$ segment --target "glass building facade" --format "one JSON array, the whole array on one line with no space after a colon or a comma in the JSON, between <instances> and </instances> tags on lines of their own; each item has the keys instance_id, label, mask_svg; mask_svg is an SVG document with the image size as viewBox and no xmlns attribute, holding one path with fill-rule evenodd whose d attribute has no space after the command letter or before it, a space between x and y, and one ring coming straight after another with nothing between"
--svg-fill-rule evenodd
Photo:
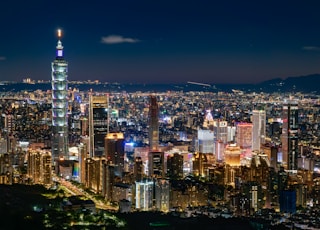
<instances>
[{"instance_id":1,"label":"glass building facade","mask_svg":"<svg viewBox=\"0 0 320 230\"><path fill-rule=\"evenodd\" d=\"M53 160L61 158L68 159L68 100L67 98L68 94L68 83L67 79L68 73L68 63L65 61L63 53L63 47L61 41L59 40L56 47L56 57L51 66L52 68L52 132L52 156Z\"/></svg>"}]
</instances>

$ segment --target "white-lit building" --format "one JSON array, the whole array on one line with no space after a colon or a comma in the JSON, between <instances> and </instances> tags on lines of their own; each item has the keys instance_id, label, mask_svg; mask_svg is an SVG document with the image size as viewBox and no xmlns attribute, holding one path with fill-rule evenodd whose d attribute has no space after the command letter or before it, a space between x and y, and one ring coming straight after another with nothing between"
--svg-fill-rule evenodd
<instances>
[{"instance_id":1,"label":"white-lit building","mask_svg":"<svg viewBox=\"0 0 320 230\"><path fill-rule=\"evenodd\" d=\"M252 122L253 126L252 137L252 150L255 151L260 151L261 147L262 146L260 145L265 143L266 127L266 114L265 110L253 110L252 113Z\"/></svg>"},{"instance_id":2,"label":"white-lit building","mask_svg":"<svg viewBox=\"0 0 320 230\"><path fill-rule=\"evenodd\" d=\"M136 189L135 196L135 208L141 211L149 211L153 209L153 185L155 183L151 180L146 180L142 181L136 181L135 184Z\"/></svg>"},{"instance_id":3,"label":"white-lit building","mask_svg":"<svg viewBox=\"0 0 320 230\"><path fill-rule=\"evenodd\" d=\"M214 153L214 135L213 131L209 130L198 130L197 143L197 148L196 148L198 152L205 153Z\"/></svg>"}]
</instances>

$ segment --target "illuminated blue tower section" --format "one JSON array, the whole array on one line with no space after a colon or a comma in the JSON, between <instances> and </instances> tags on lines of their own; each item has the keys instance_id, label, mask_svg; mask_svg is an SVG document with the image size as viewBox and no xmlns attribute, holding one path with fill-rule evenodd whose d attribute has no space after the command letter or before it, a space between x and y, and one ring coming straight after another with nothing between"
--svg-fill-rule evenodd
<instances>
[{"instance_id":1,"label":"illuminated blue tower section","mask_svg":"<svg viewBox=\"0 0 320 230\"><path fill-rule=\"evenodd\" d=\"M67 79L68 71L68 63L65 61L63 53L63 48L62 44L60 40L61 36L61 30L58 30L58 35L59 39L56 48L56 57L51 66L52 66L52 127L53 131L52 136L52 160L61 159L68 159L68 114L67 116L68 108L68 102L67 95L68 83Z\"/></svg>"}]
</instances>

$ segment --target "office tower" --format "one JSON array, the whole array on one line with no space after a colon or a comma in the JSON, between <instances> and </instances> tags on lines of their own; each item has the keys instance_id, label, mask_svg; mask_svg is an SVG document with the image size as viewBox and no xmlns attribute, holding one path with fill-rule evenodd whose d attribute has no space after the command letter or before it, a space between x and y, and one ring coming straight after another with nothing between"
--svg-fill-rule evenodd
<instances>
[{"instance_id":1,"label":"office tower","mask_svg":"<svg viewBox=\"0 0 320 230\"><path fill-rule=\"evenodd\" d=\"M234 126L228 126L227 129L227 143L232 142L236 141L235 140L236 132L236 127Z\"/></svg>"},{"instance_id":2,"label":"office tower","mask_svg":"<svg viewBox=\"0 0 320 230\"><path fill-rule=\"evenodd\" d=\"M252 146L252 150L255 151L260 151L261 147L261 144L264 144L265 142L266 128L266 112L263 110L253 110L252 113L252 122L253 126L252 139L253 137Z\"/></svg>"},{"instance_id":3,"label":"office tower","mask_svg":"<svg viewBox=\"0 0 320 230\"><path fill-rule=\"evenodd\" d=\"M137 210L144 211L148 211L152 210L153 206L153 197L154 189L153 191L154 186L154 182L151 180L144 180L142 181L136 181L135 184L136 191L135 194L135 207Z\"/></svg>"},{"instance_id":4,"label":"office tower","mask_svg":"<svg viewBox=\"0 0 320 230\"><path fill-rule=\"evenodd\" d=\"M226 146L224 155L225 157L225 163L231 166L240 166L240 162L241 148L236 144L231 144Z\"/></svg>"},{"instance_id":5,"label":"office tower","mask_svg":"<svg viewBox=\"0 0 320 230\"><path fill-rule=\"evenodd\" d=\"M157 151L159 147L159 110L156 96L155 95L151 95L150 97L149 114L149 141L150 151Z\"/></svg>"},{"instance_id":6,"label":"office tower","mask_svg":"<svg viewBox=\"0 0 320 230\"><path fill-rule=\"evenodd\" d=\"M290 101L292 102L288 102L283 105L282 116L283 120L281 140L282 144L283 161L285 168L291 172L296 172L298 164L297 162L299 150L298 147L298 105L296 102Z\"/></svg>"},{"instance_id":7,"label":"office tower","mask_svg":"<svg viewBox=\"0 0 320 230\"><path fill-rule=\"evenodd\" d=\"M217 140L215 143L215 155L216 161L221 162L225 161L224 160L224 153L226 144L224 144L222 140Z\"/></svg>"},{"instance_id":8,"label":"office tower","mask_svg":"<svg viewBox=\"0 0 320 230\"><path fill-rule=\"evenodd\" d=\"M253 127L252 123L248 123L244 122L242 123L238 123L236 126L236 142L240 147L245 156L250 156L252 151L252 127Z\"/></svg>"},{"instance_id":9,"label":"office tower","mask_svg":"<svg viewBox=\"0 0 320 230\"><path fill-rule=\"evenodd\" d=\"M165 175L164 158L164 152L158 151L151 151L153 152L149 152L148 159L148 164L149 162L148 169L148 173L149 177L162 177L162 179Z\"/></svg>"},{"instance_id":10,"label":"office tower","mask_svg":"<svg viewBox=\"0 0 320 230\"><path fill-rule=\"evenodd\" d=\"M135 157L140 157L143 165L143 174L148 175L148 171L149 165L148 166L149 154L149 147L135 147L134 152L134 157L137 158Z\"/></svg>"},{"instance_id":11,"label":"office tower","mask_svg":"<svg viewBox=\"0 0 320 230\"><path fill-rule=\"evenodd\" d=\"M121 178L124 170L124 137L123 133L108 133L105 138L105 156L107 160L107 161L114 165L115 169L115 175Z\"/></svg>"},{"instance_id":12,"label":"office tower","mask_svg":"<svg viewBox=\"0 0 320 230\"><path fill-rule=\"evenodd\" d=\"M178 179L183 178L183 163L184 163L183 159L184 159L183 155L182 155L178 153L172 153L174 154L169 154L167 157L167 176L171 179Z\"/></svg>"},{"instance_id":13,"label":"office tower","mask_svg":"<svg viewBox=\"0 0 320 230\"><path fill-rule=\"evenodd\" d=\"M170 197L170 181L165 179L157 179L155 182L155 205L157 210L163 212L167 212L169 211Z\"/></svg>"},{"instance_id":14,"label":"office tower","mask_svg":"<svg viewBox=\"0 0 320 230\"><path fill-rule=\"evenodd\" d=\"M143 177L143 163L141 157L135 157L134 168L134 180L137 181L141 181Z\"/></svg>"},{"instance_id":15,"label":"office tower","mask_svg":"<svg viewBox=\"0 0 320 230\"><path fill-rule=\"evenodd\" d=\"M213 131L215 140L220 141L222 141L225 145L228 141L228 130L227 121L225 121L218 119L213 121Z\"/></svg>"},{"instance_id":16,"label":"office tower","mask_svg":"<svg viewBox=\"0 0 320 230\"><path fill-rule=\"evenodd\" d=\"M56 48L56 57L51 66L52 68L52 133L52 158L54 161L59 158L63 158L68 159L68 114L67 116L68 108L68 100L67 96L68 90L68 79L67 81L68 73L68 64L64 58L62 42L60 40L62 31L58 30L58 35L59 39Z\"/></svg>"},{"instance_id":17,"label":"office tower","mask_svg":"<svg viewBox=\"0 0 320 230\"><path fill-rule=\"evenodd\" d=\"M90 157L103 156L105 152L104 150L105 140L105 136L107 135L109 127L108 118L108 95L95 95L89 94L89 125L90 149L89 154L90 152Z\"/></svg>"},{"instance_id":18,"label":"office tower","mask_svg":"<svg viewBox=\"0 0 320 230\"><path fill-rule=\"evenodd\" d=\"M199 152L196 152L193 157L193 164L192 166L193 174L197 176L204 176L204 166L207 162L207 155L203 153Z\"/></svg>"},{"instance_id":19,"label":"office tower","mask_svg":"<svg viewBox=\"0 0 320 230\"><path fill-rule=\"evenodd\" d=\"M214 154L214 135L213 131L209 130L198 130L198 137L197 141L198 145L196 149L197 149L197 151L205 154L210 153Z\"/></svg>"},{"instance_id":20,"label":"office tower","mask_svg":"<svg viewBox=\"0 0 320 230\"><path fill-rule=\"evenodd\" d=\"M93 158L88 158L86 159L85 172L85 187L99 194L103 192L104 181L106 181L105 171L105 167L106 161L104 157L95 157Z\"/></svg>"}]
</instances>

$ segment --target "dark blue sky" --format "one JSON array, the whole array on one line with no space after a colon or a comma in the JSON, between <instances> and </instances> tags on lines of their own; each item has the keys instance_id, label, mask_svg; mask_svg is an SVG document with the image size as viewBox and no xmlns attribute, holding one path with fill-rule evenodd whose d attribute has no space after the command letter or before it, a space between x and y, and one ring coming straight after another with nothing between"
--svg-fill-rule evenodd
<instances>
[{"instance_id":1,"label":"dark blue sky","mask_svg":"<svg viewBox=\"0 0 320 230\"><path fill-rule=\"evenodd\" d=\"M194 81L206 83L255 83L274 78L304 75L320 72L320 1L279 1L200 0L195 1L161 0L99 0L66 0L62 1L36 0L3 0L0 4L0 80L15 80L20 81L24 78L51 80L51 63L55 57L55 47L57 42L56 29L61 28L63 32L62 42L64 47L65 57L69 64L69 80L100 80L104 82L113 82L166 83Z\"/></svg>"}]
</instances>

